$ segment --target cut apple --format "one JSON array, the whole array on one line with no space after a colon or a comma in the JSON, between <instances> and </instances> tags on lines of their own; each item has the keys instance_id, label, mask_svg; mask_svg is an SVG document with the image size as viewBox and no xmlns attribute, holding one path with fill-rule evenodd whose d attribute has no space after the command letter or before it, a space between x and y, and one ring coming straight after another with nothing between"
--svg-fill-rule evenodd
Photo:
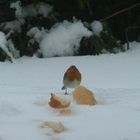
<instances>
[{"instance_id":1,"label":"cut apple","mask_svg":"<svg viewBox=\"0 0 140 140\"><path fill-rule=\"evenodd\" d=\"M70 103L71 102L65 99L63 99L59 97L52 93L51 92L51 96L50 100L49 105L54 108L64 108L69 107Z\"/></svg>"},{"instance_id":2,"label":"cut apple","mask_svg":"<svg viewBox=\"0 0 140 140\"><path fill-rule=\"evenodd\" d=\"M89 90L85 87L80 85L78 86L77 86L73 92L73 97L75 100L77 104L93 105L97 104L97 103L92 91Z\"/></svg>"}]
</instances>

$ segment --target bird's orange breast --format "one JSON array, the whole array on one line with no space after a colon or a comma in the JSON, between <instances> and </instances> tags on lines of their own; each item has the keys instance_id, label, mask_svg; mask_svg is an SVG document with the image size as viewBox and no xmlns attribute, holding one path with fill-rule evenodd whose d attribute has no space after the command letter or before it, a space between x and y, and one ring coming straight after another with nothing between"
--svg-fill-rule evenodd
<instances>
[{"instance_id":1,"label":"bird's orange breast","mask_svg":"<svg viewBox=\"0 0 140 140\"><path fill-rule=\"evenodd\" d=\"M74 79L81 80L81 75L79 71L74 69L70 69L67 74L68 74L68 79L71 81L76 80Z\"/></svg>"}]
</instances>

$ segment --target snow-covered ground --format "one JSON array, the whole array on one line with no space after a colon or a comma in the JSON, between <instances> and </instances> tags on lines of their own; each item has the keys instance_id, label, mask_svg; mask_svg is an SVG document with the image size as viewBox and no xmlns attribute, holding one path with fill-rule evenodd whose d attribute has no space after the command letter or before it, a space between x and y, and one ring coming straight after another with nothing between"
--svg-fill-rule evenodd
<instances>
[{"instance_id":1,"label":"snow-covered ground","mask_svg":"<svg viewBox=\"0 0 140 140\"><path fill-rule=\"evenodd\" d=\"M0 140L140 140L140 67L139 63L140 59L140 44L136 43L132 43L130 50L124 53L115 54L105 54L97 56L66 57L45 58L45 59L32 58L24 57L16 60L13 64L8 62L0 63ZM63 75L66 69L72 64L76 65L79 70L82 74L82 85L93 91L98 104L94 106L82 105L77 105L72 99L72 95L63 95L65 91L61 91ZM74 113L68 116L64 116L60 115L58 110L52 109L48 104L51 92L61 95L71 100L70 108ZM60 133L53 133L46 128L43 129L39 126L45 121L52 121L61 122L67 129L67 131ZM71 93L71 89L68 91Z\"/></svg>"}]
</instances>

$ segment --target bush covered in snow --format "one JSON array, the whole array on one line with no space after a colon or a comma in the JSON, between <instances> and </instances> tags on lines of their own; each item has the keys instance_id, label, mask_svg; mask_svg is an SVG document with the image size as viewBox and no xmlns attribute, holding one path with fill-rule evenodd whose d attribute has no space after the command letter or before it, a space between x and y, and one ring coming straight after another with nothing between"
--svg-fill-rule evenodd
<instances>
[{"instance_id":1,"label":"bush covered in snow","mask_svg":"<svg viewBox=\"0 0 140 140\"><path fill-rule=\"evenodd\" d=\"M12 50L12 54L16 57L20 54L20 56L26 55L31 56L35 55L39 57L46 57L63 56L84 55L94 55L102 53L106 51L112 52L116 52L116 50L121 49L121 46L113 36L109 33L107 29L105 29L101 22L97 21L94 21L90 24L86 24L88 25L84 26L83 22L79 21L75 19L75 21L71 22L65 20L65 21L56 24L50 29L46 29L43 27L33 27L26 31L22 30L22 35L21 33L17 31L13 31L9 33L10 39L7 41L11 43L10 44L9 46L11 46L9 50ZM17 53L17 50L19 50L19 53ZM12 25L14 24L9 24Z\"/></svg>"},{"instance_id":2,"label":"bush covered in snow","mask_svg":"<svg viewBox=\"0 0 140 140\"><path fill-rule=\"evenodd\" d=\"M15 0L17 1L12 1L6 2L10 7L10 8L15 10L15 19L13 20L9 20L4 22L0 22L0 31L2 31L6 33L7 34L11 33L10 34L8 38L11 40L10 46L12 46L12 42L14 47L14 48L18 50L19 51L19 55L22 56L24 55L33 56L39 48L39 42L37 41L41 40L42 37L43 39L43 28L50 28L55 22L56 24L55 17L50 14L53 10L53 6L45 2L35 1L37 2L25 1L21 1ZM40 39L39 37L40 34ZM40 33L39 31L40 29Z\"/></svg>"},{"instance_id":3,"label":"bush covered in snow","mask_svg":"<svg viewBox=\"0 0 140 140\"><path fill-rule=\"evenodd\" d=\"M82 37L88 37L92 35L91 31L90 31L85 27L84 26L80 21L72 23L67 21L63 21L65 22L57 24L56 25L52 27L48 34L44 37L40 44L40 48L42 53L44 57L62 56L67 56L74 55L77 51L79 48L79 44Z\"/></svg>"},{"instance_id":4,"label":"bush covered in snow","mask_svg":"<svg viewBox=\"0 0 140 140\"><path fill-rule=\"evenodd\" d=\"M7 48L7 55L16 58L26 55L29 56L46 57L61 56L84 55L94 55L99 54L104 52L108 52L115 53L121 50L123 50L121 44L119 44L117 40L111 32L109 32L99 20L95 20L92 22L90 21L94 18L92 14L97 14L95 9L95 13L92 13L92 9L90 9L90 3L88 3L92 1L79 0L73 1L61 1L64 5L59 4L60 1L55 1L51 0L47 1L41 0L32 0L26 1L22 0L6 1L1 0L0 3L0 22L0 31L4 32L9 37L6 37L6 44L4 48ZM11 10L11 14L8 12L7 19L3 20L3 9L6 9L8 6L10 12ZM68 10L71 12L75 13L72 18L65 17L65 14L68 16L68 14L72 15L72 13L65 13ZM90 18L85 16L89 13L87 13L88 11L92 16L90 20L83 20ZM5 54L2 58L2 52L1 55L1 61L6 59ZM70 9L65 9L69 7L75 10L73 11ZM58 8L65 8L62 11ZM81 15L86 17L82 19ZM89 11L85 8L89 8ZM76 13L77 10L80 13ZM109 27L110 29L110 25L108 23Z\"/></svg>"}]
</instances>

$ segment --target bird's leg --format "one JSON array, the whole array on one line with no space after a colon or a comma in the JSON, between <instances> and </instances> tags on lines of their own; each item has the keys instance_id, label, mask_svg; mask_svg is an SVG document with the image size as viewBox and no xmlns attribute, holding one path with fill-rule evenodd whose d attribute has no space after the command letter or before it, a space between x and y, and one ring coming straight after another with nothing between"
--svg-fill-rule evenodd
<instances>
[{"instance_id":1,"label":"bird's leg","mask_svg":"<svg viewBox=\"0 0 140 140\"><path fill-rule=\"evenodd\" d=\"M65 95L68 95L67 90L67 89L66 87Z\"/></svg>"}]
</instances>

